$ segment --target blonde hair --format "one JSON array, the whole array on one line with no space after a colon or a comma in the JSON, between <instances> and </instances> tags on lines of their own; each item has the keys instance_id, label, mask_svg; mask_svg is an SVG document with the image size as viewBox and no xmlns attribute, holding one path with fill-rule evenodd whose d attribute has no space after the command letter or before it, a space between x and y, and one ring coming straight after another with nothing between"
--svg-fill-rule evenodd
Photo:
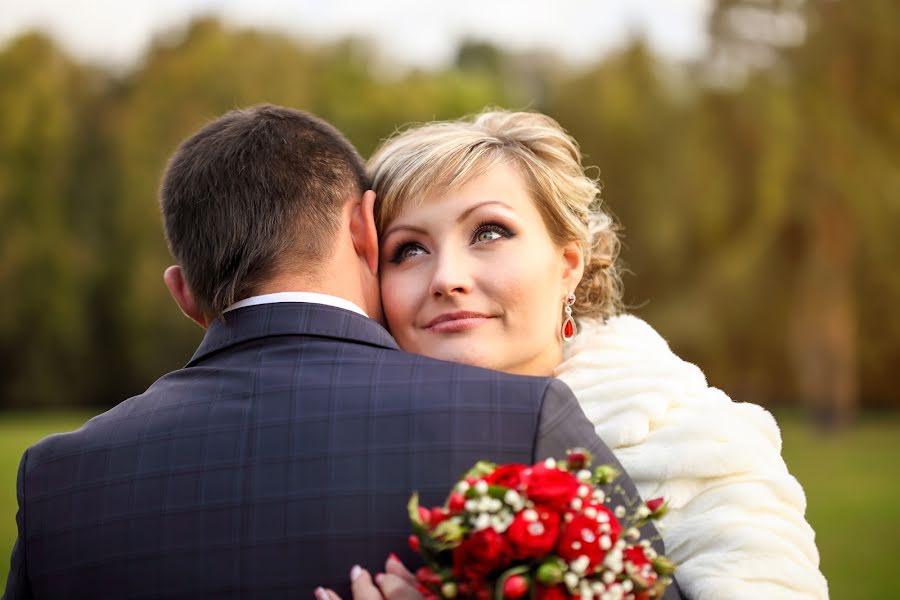
<instances>
[{"instance_id":1,"label":"blonde hair","mask_svg":"<svg viewBox=\"0 0 900 600\"><path fill-rule=\"evenodd\" d=\"M617 259L620 245L615 222L602 208L598 181L586 175L577 143L553 118L537 113L492 110L455 121L429 123L400 131L383 143L370 159L367 166L377 198L375 218L380 233L392 222L409 203L420 203L426 198L439 196L476 178L498 164L513 164L519 169L554 242L560 246L573 241L579 242L584 255L585 268L583 277L576 289L575 316L607 319L621 310L621 280Z\"/></svg>"}]
</instances>

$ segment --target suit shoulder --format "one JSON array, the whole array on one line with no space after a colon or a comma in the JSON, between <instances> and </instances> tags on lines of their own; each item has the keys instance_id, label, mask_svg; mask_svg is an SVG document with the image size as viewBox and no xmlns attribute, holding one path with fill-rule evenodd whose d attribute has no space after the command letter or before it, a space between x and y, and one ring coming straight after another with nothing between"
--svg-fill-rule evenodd
<instances>
[{"instance_id":1,"label":"suit shoulder","mask_svg":"<svg viewBox=\"0 0 900 600\"><path fill-rule=\"evenodd\" d=\"M518 387L526 387L544 390L558 381L550 377L543 377L511 374L485 368L442 360L405 352L398 352L394 351L389 354L398 355L398 359L409 363L415 371L425 376L444 378L451 377L455 379L464 381L483 382L489 381L501 385L510 385Z\"/></svg>"},{"instance_id":2,"label":"suit shoulder","mask_svg":"<svg viewBox=\"0 0 900 600\"><path fill-rule=\"evenodd\" d=\"M117 424L133 409L133 402L141 396L137 396L129 399L110 409L89 419L78 428L70 431L51 434L35 443L27 450L28 458L27 470L30 471L46 463L66 458L77 457L87 452L100 449L108 445L111 437L110 433L117 428Z\"/></svg>"},{"instance_id":3,"label":"suit shoulder","mask_svg":"<svg viewBox=\"0 0 900 600\"><path fill-rule=\"evenodd\" d=\"M384 353L379 361L374 380L379 386L400 383L415 394L416 389L426 391L431 399L446 398L451 404L460 404L452 398L462 402L461 406L474 403L495 402L497 406L515 406L530 411L539 412L545 397L552 395L550 391L563 383L551 378L509 374L493 370L435 359L409 353L392 351Z\"/></svg>"}]
</instances>

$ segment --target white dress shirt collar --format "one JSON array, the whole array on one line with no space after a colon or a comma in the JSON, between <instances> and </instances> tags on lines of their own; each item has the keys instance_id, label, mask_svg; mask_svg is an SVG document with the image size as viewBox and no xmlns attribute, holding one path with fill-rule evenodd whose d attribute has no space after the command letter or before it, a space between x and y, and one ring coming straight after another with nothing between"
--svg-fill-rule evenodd
<instances>
[{"instance_id":1,"label":"white dress shirt collar","mask_svg":"<svg viewBox=\"0 0 900 600\"><path fill-rule=\"evenodd\" d=\"M358 305L346 299L326 294L311 292L280 292L250 297L239 301L226 308L225 312L249 306L274 303L293 302L298 302L320 304L331 306L354 312L366 317L369 317Z\"/></svg>"}]
</instances>

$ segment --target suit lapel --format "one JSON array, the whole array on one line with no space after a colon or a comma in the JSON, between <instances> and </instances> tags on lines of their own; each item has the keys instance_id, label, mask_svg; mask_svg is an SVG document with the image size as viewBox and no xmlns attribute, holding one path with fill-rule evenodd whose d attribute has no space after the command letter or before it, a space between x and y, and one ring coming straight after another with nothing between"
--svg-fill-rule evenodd
<instances>
[{"instance_id":1,"label":"suit lapel","mask_svg":"<svg viewBox=\"0 0 900 600\"><path fill-rule=\"evenodd\" d=\"M224 317L216 320L210 325L203 340L188 365L190 366L210 354L234 345L255 339L286 335L298 335L330 338L351 343L358 343L398 350L397 344L387 331L373 320L348 310L320 304L287 302L252 306L229 311Z\"/></svg>"}]
</instances>

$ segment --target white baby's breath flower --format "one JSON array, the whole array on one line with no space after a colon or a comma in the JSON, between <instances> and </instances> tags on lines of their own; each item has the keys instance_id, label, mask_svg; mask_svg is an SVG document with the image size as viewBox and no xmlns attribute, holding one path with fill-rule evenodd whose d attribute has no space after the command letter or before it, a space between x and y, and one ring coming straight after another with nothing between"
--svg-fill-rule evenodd
<instances>
[{"instance_id":1,"label":"white baby's breath flower","mask_svg":"<svg viewBox=\"0 0 900 600\"><path fill-rule=\"evenodd\" d=\"M486 513L481 513L475 518L474 523L474 529L479 531L487 528L491 526L491 517Z\"/></svg>"},{"instance_id":2,"label":"white baby's breath flower","mask_svg":"<svg viewBox=\"0 0 900 600\"><path fill-rule=\"evenodd\" d=\"M577 575L582 576L585 574L590 561L587 556L582 555L577 558L573 561L569 565L572 572L576 573Z\"/></svg>"}]
</instances>

